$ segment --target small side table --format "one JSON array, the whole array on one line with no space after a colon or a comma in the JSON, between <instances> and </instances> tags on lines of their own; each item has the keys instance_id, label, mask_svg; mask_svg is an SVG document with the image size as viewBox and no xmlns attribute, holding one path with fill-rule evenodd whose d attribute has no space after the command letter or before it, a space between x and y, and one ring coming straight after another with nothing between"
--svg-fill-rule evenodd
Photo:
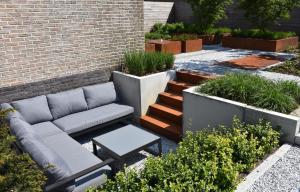
<instances>
[{"instance_id":1,"label":"small side table","mask_svg":"<svg viewBox=\"0 0 300 192\"><path fill-rule=\"evenodd\" d=\"M112 131L94 138L92 139L93 147L94 154L97 155L97 146L102 147L103 151L110 155L110 156L116 160L116 164L113 168L115 172L123 168L124 164L124 160L132 155L137 153L142 150L146 150L151 146L158 143L158 152L154 155L161 155L162 149L161 138L153 134L146 131L135 126L130 124L121 128Z\"/></svg>"}]
</instances>

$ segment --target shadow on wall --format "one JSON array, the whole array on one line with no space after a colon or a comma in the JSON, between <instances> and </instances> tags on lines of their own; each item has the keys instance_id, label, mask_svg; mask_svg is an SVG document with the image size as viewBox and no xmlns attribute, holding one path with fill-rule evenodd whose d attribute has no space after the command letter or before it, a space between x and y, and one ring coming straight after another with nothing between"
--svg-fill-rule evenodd
<instances>
[{"instance_id":1,"label":"shadow on wall","mask_svg":"<svg viewBox=\"0 0 300 192\"><path fill-rule=\"evenodd\" d=\"M121 67L118 66L97 70L89 72L83 73L62 77L55 78L47 80L40 81L26 84L0 88L0 103L13 101L28 98L45 94L54 93L84 86L99 83L106 82L111 79L112 71L117 70Z\"/></svg>"}]
</instances>

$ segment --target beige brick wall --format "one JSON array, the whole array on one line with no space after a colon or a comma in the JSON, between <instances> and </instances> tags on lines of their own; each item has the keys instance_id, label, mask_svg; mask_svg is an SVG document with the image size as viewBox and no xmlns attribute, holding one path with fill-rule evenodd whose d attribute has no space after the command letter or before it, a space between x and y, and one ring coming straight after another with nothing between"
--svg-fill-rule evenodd
<instances>
[{"instance_id":1,"label":"beige brick wall","mask_svg":"<svg viewBox=\"0 0 300 192\"><path fill-rule=\"evenodd\" d=\"M143 24L143 0L0 0L0 102L14 100L51 92L55 92L98 82L107 81L110 76L110 71L119 67L122 62L123 55L126 50L139 49L144 49Z\"/></svg>"}]
</instances>

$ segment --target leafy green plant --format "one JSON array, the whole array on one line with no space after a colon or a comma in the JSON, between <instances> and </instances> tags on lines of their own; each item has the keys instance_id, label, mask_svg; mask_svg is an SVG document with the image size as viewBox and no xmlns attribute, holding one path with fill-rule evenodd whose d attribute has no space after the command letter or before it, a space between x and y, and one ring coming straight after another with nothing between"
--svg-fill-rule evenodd
<instances>
[{"instance_id":1,"label":"leafy green plant","mask_svg":"<svg viewBox=\"0 0 300 192\"><path fill-rule=\"evenodd\" d=\"M167 70L172 68L175 60L175 58L172 54L159 52L155 52L151 53L147 52L138 51L136 52L129 52L125 54L125 67L127 72L133 75L142 76L144 75L162 71Z\"/></svg>"},{"instance_id":2,"label":"leafy green plant","mask_svg":"<svg viewBox=\"0 0 300 192\"><path fill-rule=\"evenodd\" d=\"M178 33L182 33L184 30L185 26L186 25L181 22L177 22L179 23L165 23L167 24L158 23L154 24L154 25L151 30L151 32L157 33L161 34L170 35Z\"/></svg>"},{"instance_id":3,"label":"leafy green plant","mask_svg":"<svg viewBox=\"0 0 300 192\"><path fill-rule=\"evenodd\" d=\"M178 41L183 41L192 40L199 39L198 35L196 34L180 34L172 36L171 40Z\"/></svg>"},{"instance_id":4,"label":"leafy green plant","mask_svg":"<svg viewBox=\"0 0 300 192\"><path fill-rule=\"evenodd\" d=\"M226 12L226 8L230 5L231 5L233 1L231 0L214 0L216 1L208 0L185 0L191 5L193 12L193 13L196 18L197 25L201 27L202 31L204 31L208 29L213 28L216 23L221 20L227 17Z\"/></svg>"},{"instance_id":5,"label":"leafy green plant","mask_svg":"<svg viewBox=\"0 0 300 192\"><path fill-rule=\"evenodd\" d=\"M147 33L145 34L145 38L146 40L150 40L165 39L169 39L172 37L169 35L163 34L156 32L149 32L151 33Z\"/></svg>"},{"instance_id":6,"label":"leafy green plant","mask_svg":"<svg viewBox=\"0 0 300 192\"><path fill-rule=\"evenodd\" d=\"M290 14L291 10L295 8L300 7L300 1L298 0L239 0L239 8L243 9L245 12L245 17L256 27L263 31L264 31L274 24L277 24L278 21L283 19L286 20L290 18Z\"/></svg>"},{"instance_id":7,"label":"leafy green plant","mask_svg":"<svg viewBox=\"0 0 300 192\"><path fill-rule=\"evenodd\" d=\"M274 32L267 30L253 29L248 30L234 29L231 34L235 37L252 38L264 39L273 40L283 39L296 36L296 33L292 32Z\"/></svg>"},{"instance_id":8,"label":"leafy green plant","mask_svg":"<svg viewBox=\"0 0 300 192\"><path fill-rule=\"evenodd\" d=\"M223 77L218 78L210 81L205 84L198 87L196 91L212 95L217 96L236 101L245 103L251 105L275 111L285 113L289 113L294 110L297 106L296 100L298 99L297 90L291 83L283 82L280 83L271 81L259 76L246 73L235 73L233 74L228 74ZM289 92L285 91L287 89L291 87L292 85L294 89Z\"/></svg>"},{"instance_id":9,"label":"leafy green plant","mask_svg":"<svg viewBox=\"0 0 300 192\"><path fill-rule=\"evenodd\" d=\"M261 121L257 124L250 125L242 123L238 118L234 118L232 127L221 127L214 129L216 131L203 130L196 133L188 132L186 136L179 145L175 152L169 153L161 157L150 157L146 160L144 168L141 172L126 168L125 171L119 172L113 180L109 180L101 189L90 189L89 192L103 191L147 191L151 192L162 191L196 191L205 191L209 192L218 191L234 191L239 181L239 174L253 168L257 161L263 157L269 152L278 146L279 135L278 131L272 129L269 123Z\"/></svg>"},{"instance_id":10,"label":"leafy green plant","mask_svg":"<svg viewBox=\"0 0 300 192\"><path fill-rule=\"evenodd\" d=\"M46 178L42 170L40 170L36 163L32 161L28 154L19 154L12 148L13 142L17 139L9 134L9 128L6 121L5 122L5 117L9 111L0 111L0 191L22 191L26 192L37 191L43 191L42 188L45 183Z\"/></svg>"}]
</instances>

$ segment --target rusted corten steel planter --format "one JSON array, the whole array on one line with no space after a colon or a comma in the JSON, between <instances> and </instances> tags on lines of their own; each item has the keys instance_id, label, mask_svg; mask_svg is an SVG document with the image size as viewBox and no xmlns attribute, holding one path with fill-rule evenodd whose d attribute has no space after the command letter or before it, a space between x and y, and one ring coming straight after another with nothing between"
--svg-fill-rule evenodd
<instances>
[{"instance_id":1,"label":"rusted corten steel planter","mask_svg":"<svg viewBox=\"0 0 300 192\"><path fill-rule=\"evenodd\" d=\"M155 52L155 44L150 43L146 42L145 45L145 52Z\"/></svg>"},{"instance_id":2,"label":"rusted corten steel planter","mask_svg":"<svg viewBox=\"0 0 300 192\"><path fill-rule=\"evenodd\" d=\"M203 45L202 44L202 39L194 39L196 40L191 40L181 41L181 48L183 53L192 52L198 51L202 50Z\"/></svg>"},{"instance_id":3,"label":"rusted corten steel planter","mask_svg":"<svg viewBox=\"0 0 300 192\"><path fill-rule=\"evenodd\" d=\"M227 36L231 35L229 34L231 33L225 33L221 35L200 35L199 38L201 38L203 42L203 45L207 45L220 44L222 40L222 37Z\"/></svg>"},{"instance_id":4,"label":"rusted corten steel planter","mask_svg":"<svg viewBox=\"0 0 300 192\"><path fill-rule=\"evenodd\" d=\"M297 48L298 46L299 38L297 37L292 37L284 39L274 40L257 39L253 38L245 38L226 36L228 37L223 37L222 42L222 46L225 47L229 47L231 48L242 49L259 50L264 51L277 52L286 50L290 48Z\"/></svg>"},{"instance_id":5,"label":"rusted corten steel planter","mask_svg":"<svg viewBox=\"0 0 300 192\"><path fill-rule=\"evenodd\" d=\"M160 52L162 52L174 54L180 54L181 52L181 41L177 41L161 40L151 40L147 42L155 45L155 51Z\"/></svg>"}]
</instances>

